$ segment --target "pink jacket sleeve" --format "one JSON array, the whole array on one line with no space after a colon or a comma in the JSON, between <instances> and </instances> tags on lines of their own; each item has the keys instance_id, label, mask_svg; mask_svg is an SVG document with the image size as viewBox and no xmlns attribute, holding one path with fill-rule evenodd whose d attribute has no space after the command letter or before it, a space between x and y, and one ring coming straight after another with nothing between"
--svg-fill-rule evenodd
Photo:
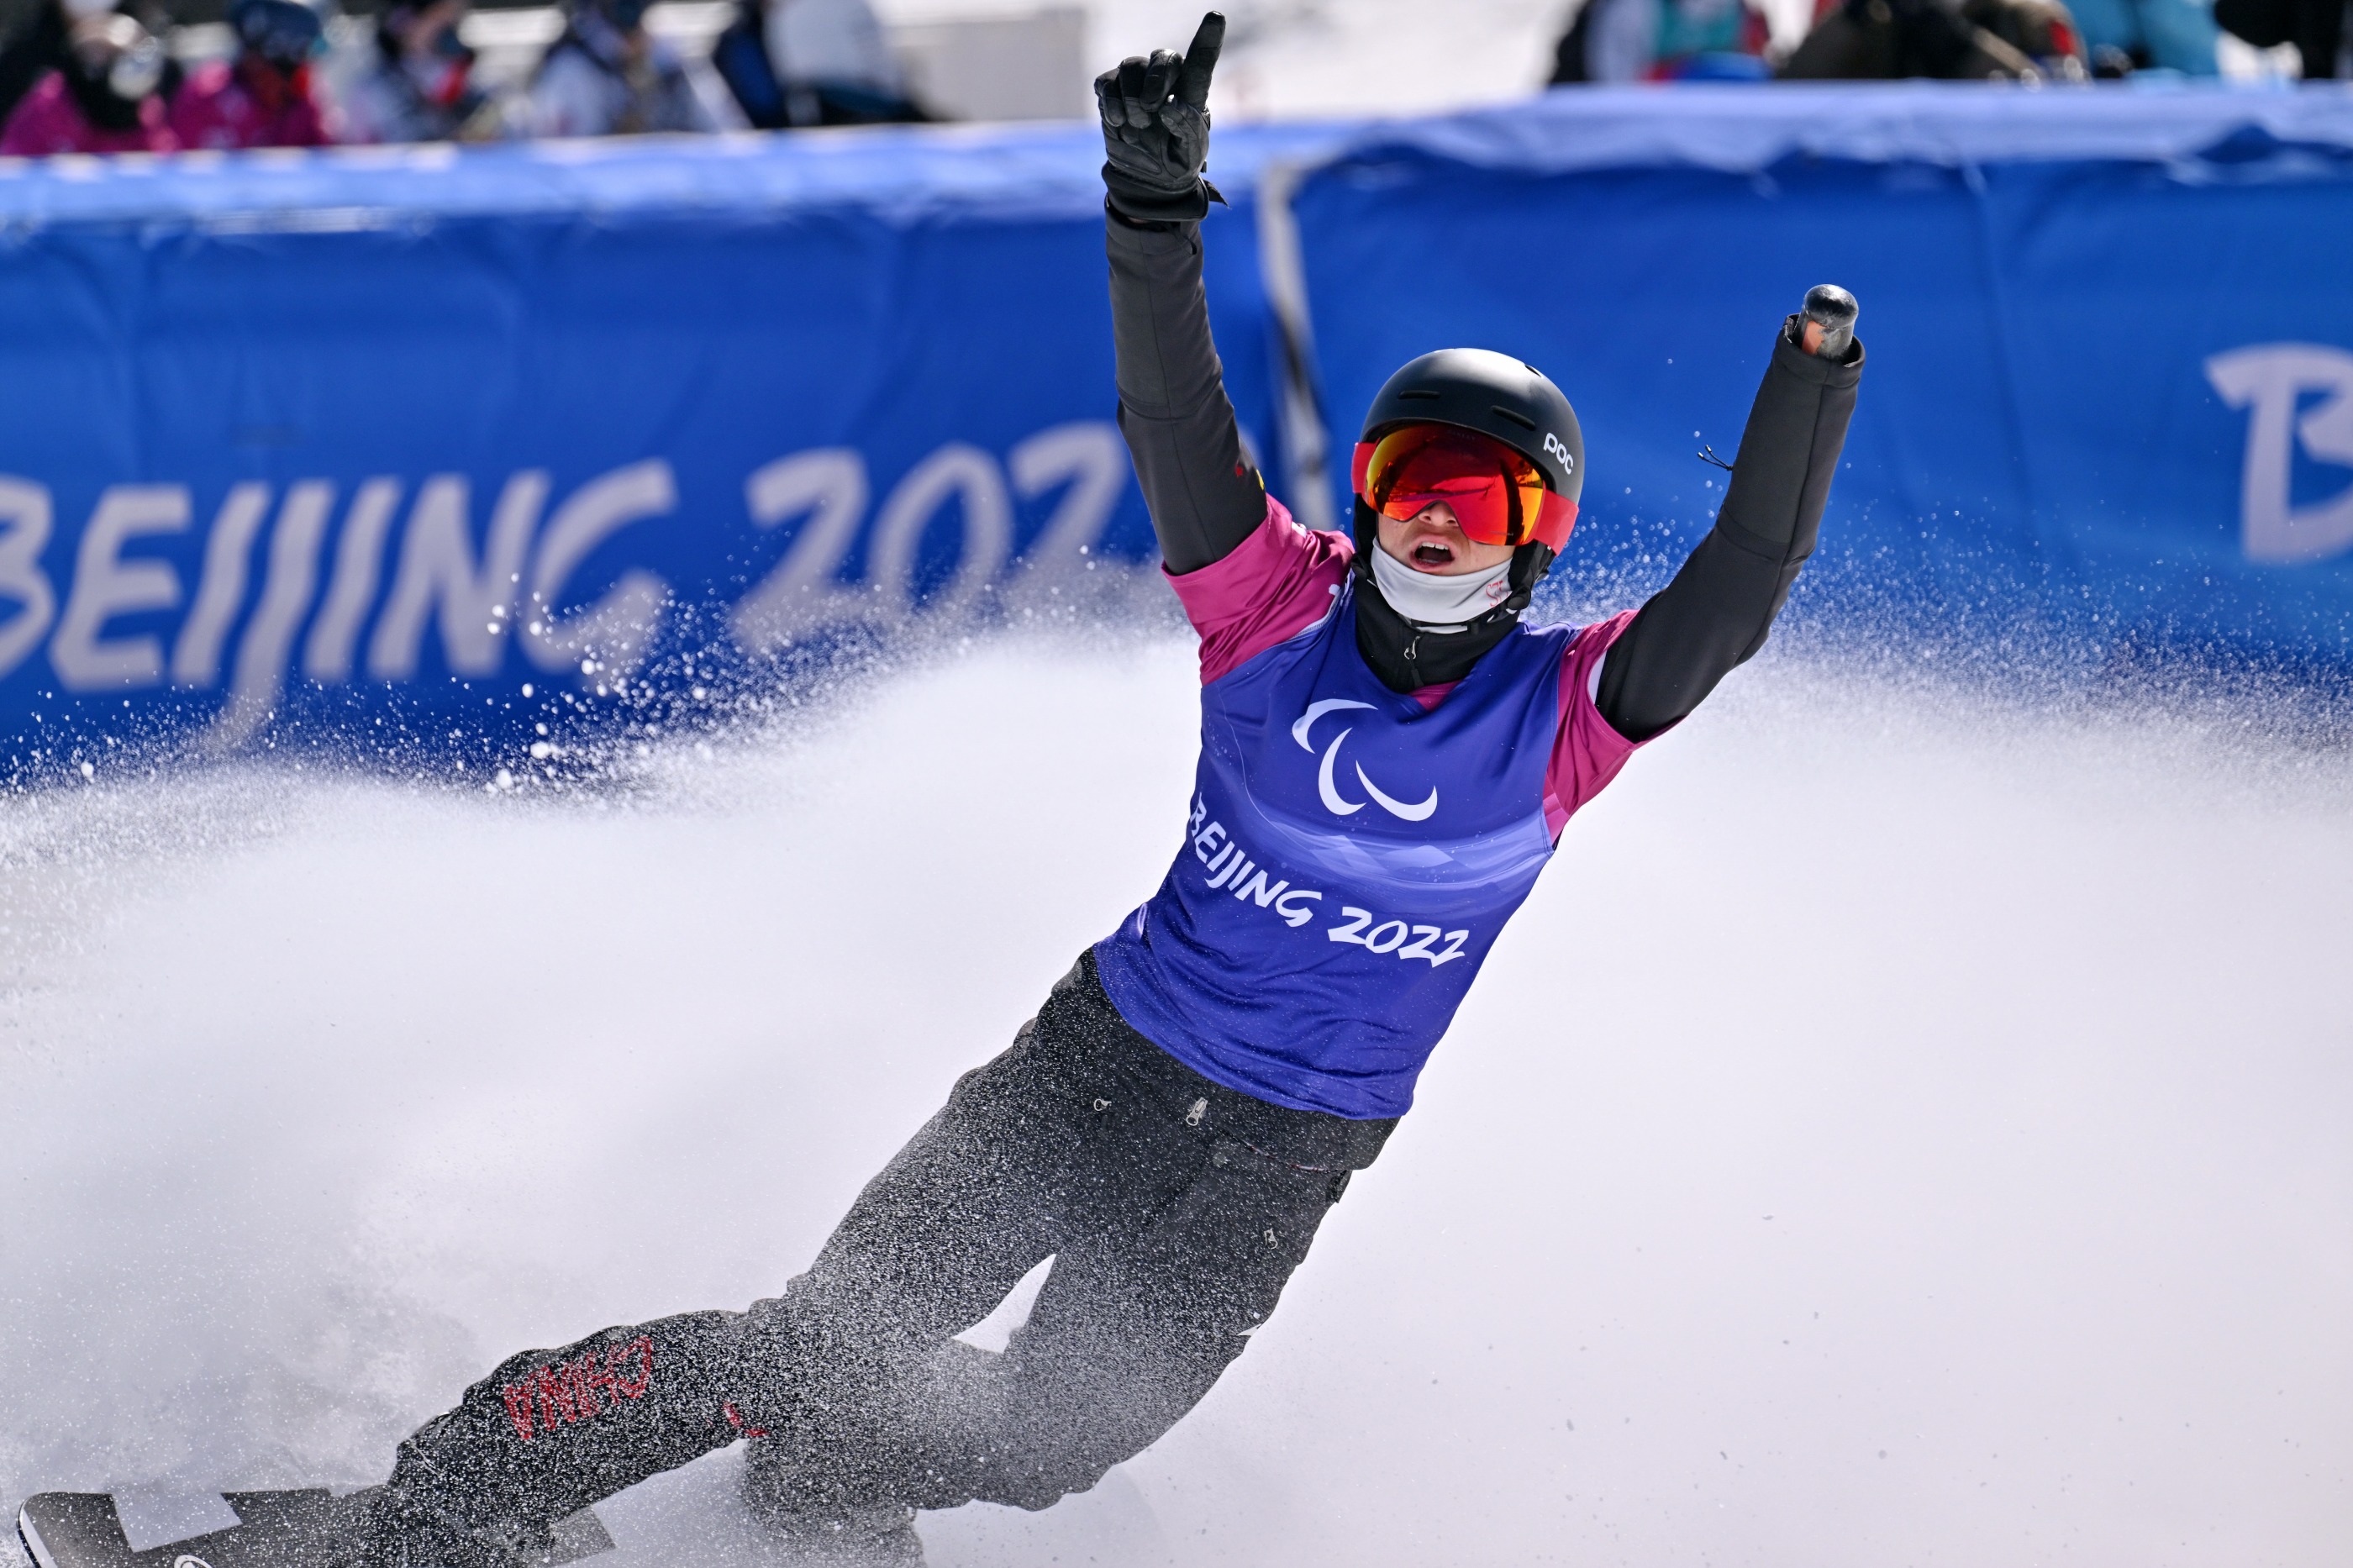
<instances>
[{"instance_id":1,"label":"pink jacket sleeve","mask_svg":"<svg viewBox=\"0 0 2353 1568\"><path fill-rule=\"evenodd\" d=\"M1308 531L1296 522L1282 504L1269 496L1265 521L1227 556L1196 571L1168 577L1199 637L1202 683L1210 684L1265 650L1302 633L1327 615L1346 577L1354 554L1353 542L1342 533Z\"/></svg>"},{"instance_id":2,"label":"pink jacket sleeve","mask_svg":"<svg viewBox=\"0 0 2353 1568\"><path fill-rule=\"evenodd\" d=\"M1639 745L1619 733L1598 710L1594 697L1604 655L1633 618L1634 612L1627 611L1584 627L1572 641L1564 658L1559 691L1561 716L1548 772L1545 805L1548 827L1556 839L1572 815L1612 781Z\"/></svg>"}]
</instances>

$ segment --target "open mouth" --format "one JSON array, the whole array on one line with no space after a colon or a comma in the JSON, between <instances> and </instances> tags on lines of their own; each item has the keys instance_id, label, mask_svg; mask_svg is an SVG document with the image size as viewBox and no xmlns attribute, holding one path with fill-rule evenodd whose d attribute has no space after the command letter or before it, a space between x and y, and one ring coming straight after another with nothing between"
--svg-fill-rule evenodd
<instances>
[{"instance_id":1,"label":"open mouth","mask_svg":"<svg viewBox=\"0 0 2353 1568\"><path fill-rule=\"evenodd\" d=\"M1453 551L1446 544L1432 541L1425 541L1415 545L1411 552L1412 560L1416 565L1435 568L1451 565L1455 559Z\"/></svg>"}]
</instances>

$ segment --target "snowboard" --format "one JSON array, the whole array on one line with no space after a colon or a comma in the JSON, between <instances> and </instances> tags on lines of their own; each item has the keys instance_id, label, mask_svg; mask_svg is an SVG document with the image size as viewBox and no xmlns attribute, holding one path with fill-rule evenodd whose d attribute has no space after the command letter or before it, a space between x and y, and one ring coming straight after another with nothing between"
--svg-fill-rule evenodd
<instances>
[{"instance_id":1,"label":"snowboard","mask_svg":"<svg viewBox=\"0 0 2353 1568\"><path fill-rule=\"evenodd\" d=\"M314 1489L216 1494L147 1491L117 1493L42 1493L27 1500L19 1512L18 1535L37 1568L328 1568L348 1562L369 1494ZM556 1551L547 1561L552 1567L611 1552L614 1543L593 1510L583 1510L556 1526Z\"/></svg>"},{"instance_id":2,"label":"snowboard","mask_svg":"<svg viewBox=\"0 0 2353 1568\"><path fill-rule=\"evenodd\" d=\"M29 1499L19 1516L19 1532L35 1568L343 1568L375 1488L211 1493L158 1487L123 1487L110 1494L45 1493ZM629 1489L559 1524L557 1563L580 1563L583 1568L805 1568L807 1559L759 1524L742 1500L743 1452L731 1447ZM1036 1563L1129 1561L1166 1555L1165 1541L1151 1505L1122 1469L1114 1469L1097 1487L1039 1513L981 1504L918 1520L934 1561Z\"/></svg>"}]
</instances>

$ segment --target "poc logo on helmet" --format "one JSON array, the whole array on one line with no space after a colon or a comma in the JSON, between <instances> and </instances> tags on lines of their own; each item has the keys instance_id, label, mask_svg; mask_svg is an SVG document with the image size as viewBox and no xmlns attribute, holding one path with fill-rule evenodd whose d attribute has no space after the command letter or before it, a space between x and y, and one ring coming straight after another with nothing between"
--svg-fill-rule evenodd
<instances>
[{"instance_id":1,"label":"poc logo on helmet","mask_svg":"<svg viewBox=\"0 0 2353 1568\"><path fill-rule=\"evenodd\" d=\"M1543 440L1543 447L1546 452L1557 458L1570 473L1575 471L1576 458L1555 434L1546 432Z\"/></svg>"}]
</instances>

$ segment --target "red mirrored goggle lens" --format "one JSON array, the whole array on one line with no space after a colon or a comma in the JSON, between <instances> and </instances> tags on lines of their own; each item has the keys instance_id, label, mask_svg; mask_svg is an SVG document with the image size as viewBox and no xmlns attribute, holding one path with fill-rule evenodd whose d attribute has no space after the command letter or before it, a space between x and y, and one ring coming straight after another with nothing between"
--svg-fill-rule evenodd
<instances>
[{"instance_id":1,"label":"red mirrored goggle lens","mask_svg":"<svg viewBox=\"0 0 2353 1568\"><path fill-rule=\"evenodd\" d=\"M1537 541L1557 552L1569 537L1577 513L1577 503L1547 489L1541 470L1519 451L1492 437L1451 426L1425 424L1402 426L1373 443L1359 443L1355 449L1354 491L1379 514L1407 521L1438 501L1448 503L1467 538L1482 543L1513 546Z\"/></svg>"}]
</instances>

